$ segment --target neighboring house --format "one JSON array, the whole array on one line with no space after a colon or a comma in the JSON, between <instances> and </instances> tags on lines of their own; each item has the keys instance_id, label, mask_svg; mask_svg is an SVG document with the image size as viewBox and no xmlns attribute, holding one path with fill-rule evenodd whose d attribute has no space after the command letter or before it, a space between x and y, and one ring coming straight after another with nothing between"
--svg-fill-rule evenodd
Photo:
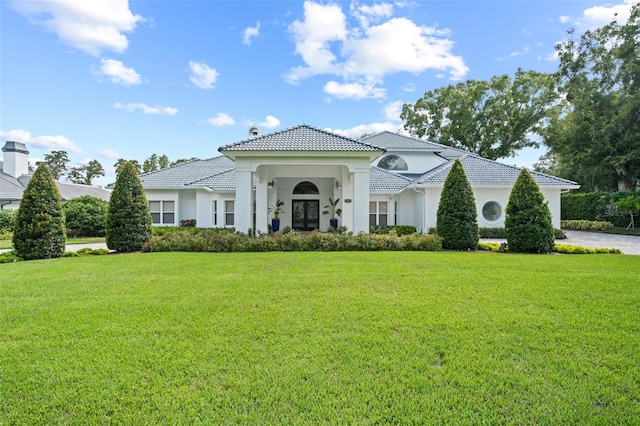
<instances>
[{"instance_id":1,"label":"neighboring house","mask_svg":"<svg viewBox=\"0 0 640 426\"><path fill-rule=\"evenodd\" d=\"M473 189L476 200L479 227L503 227L507 202L520 169L490 160L450 147L388 132L382 133L357 141L306 125L302 125L262 136L256 127L250 130L248 139L218 148L222 156L204 160L195 160L172 167L140 175L155 225L178 225L181 220L195 219L198 227L234 227L239 231L246 232L253 228L260 232L267 232L271 217L270 209L279 199L284 202L284 213L280 213L281 229L287 226L299 230L327 230L330 217L321 214L329 198L339 198L342 214L339 224L354 232L368 232L372 225L412 225L424 232L436 225L436 212L445 179L455 159L460 159ZM580 187L574 182L531 171L549 205L555 227L560 228L560 193Z\"/></svg>"},{"instance_id":2,"label":"neighboring house","mask_svg":"<svg viewBox=\"0 0 640 426\"><path fill-rule=\"evenodd\" d=\"M29 171L28 162L28 156L29 152L24 144L19 142L7 141L2 149L3 153L3 160L0 164L0 209L18 209L24 192L32 176ZM86 195L89 195L109 202L111 191L101 188L92 186L69 183L56 182L62 200L64 201Z\"/></svg>"}]
</instances>

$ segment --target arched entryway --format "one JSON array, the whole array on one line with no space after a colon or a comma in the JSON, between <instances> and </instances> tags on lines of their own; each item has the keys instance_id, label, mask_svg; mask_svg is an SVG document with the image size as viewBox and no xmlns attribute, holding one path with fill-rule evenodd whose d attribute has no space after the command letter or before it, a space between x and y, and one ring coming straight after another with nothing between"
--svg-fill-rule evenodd
<instances>
[{"instance_id":1,"label":"arched entryway","mask_svg":"<svg viewBox=\"0 0 640 426\"><path fill-rule=\"evenodd\" d=\"M297 184L293 190L292 207L292 229L302 231L311 231L320 228L320 222L319 192L318 187L313 183L308 181L304 181Z\"/></svg>"}]
</instances>

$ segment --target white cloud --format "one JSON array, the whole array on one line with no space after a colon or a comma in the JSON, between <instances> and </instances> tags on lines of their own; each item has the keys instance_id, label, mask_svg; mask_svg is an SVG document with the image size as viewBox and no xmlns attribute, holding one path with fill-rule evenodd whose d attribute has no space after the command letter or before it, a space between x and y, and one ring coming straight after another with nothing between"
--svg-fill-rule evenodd
<instances>
[{"instance_id":1,"label":"white cloud","mask_svg":"<svg viewBox=\"0 0 640 426\"><path fill-rule=\"evenodd\" d=\"M243 35L243 44L248 45L250 45L253 38L259 36L260 24L259 20L254 27L248 27L244 30Z\"/></svg>"},{"instance_id":2,"label":"white cloud","mask_svg":"<svg viewBox=\"0 0 640 426\"><path fill-rule=\"evenodd\" d=\"M307 0L304 4L304 20L295 20L290 27L296 46L296 51L302 58L304 65L291 68L286 76L287 82L296 83L311 76L326 74L343 77L344 83L330 82L326 88L343 97L350 89L356 99L362 98L362 90L353 90L365 82L381 84L385 75L400 72L419 74L430 69L448 73L451 80L462 79L469 70L462 57L452 53L454 43L449 38L451 32L433 27L421 26L406 18L390 18L393 12L393 5L381 4L373 6L351 6L351 13L358 22L352 29L348 30L347 17L337 3L324 5ZM366 97L378 97L380 92L369 93ZM373 25L372 21L383 21Z\"/></svg>"},{"instance_id":3,"label":"white cloud","mask_svg":"<svg viewBox=\"0 0 640 426\"><path fill-rule=\"evenodd\" d=\"M349 129L334 129L328 128L324 130L334 133L353 139L359 139L364 134L376 134L384 131L388 131L398 133L405 133L401 125L397 123L387 122L380 123L375 123L358 125Z\"/></svg>"},{"instance_id":4,"label":"white cloud","mask_svg":"<svg viewBox=\"0 0 640 426\"><path fill-rule=\"evenodd\" d=\"M213 89L219 75L219 74L215 69L208 66L207 64L190 61L189 65L191 73L190 80L195 86L204 89Z\"/></svg>"},{"instance_id":5,"label":"white cloud","mask_svg":"<svg viewBox=\"0 0 640 426\"><path fill-rule=\"evenodd\" d=\"M371 6L365 5L356 5L352 3L351 8L352 13L359 21L362 27L368 27L372 21L375 22L385 18L391 17L393 13L393 4L386 3L376 4Z\"/></svg>"},{"instance_id":6,"label":"white cloud","mask_svg":"<svg viewBox=\"0 0 640 426\"><path fill-rule=\"evenodd\" d=\"M559 17L558 21L563 24L568 23L570 20L570 16L564 15Z\"/></svg>"},{"instance_id":7,"label":"white cloud","mask_svg":"<svg viewBox=\"0 0 640 426\"><path fill-rule=\"evenodd\" d=\"M383 110L384 115L388 120L395 121L402 121L400 118L401 113L404 102L398 100L398 101L391 102L386 105Z\"/></svg>"},{"instance_id":8,"label":"white cloud","mask_svg":"<svg viewBox=\"0 0 640 426\"><path fill-rule=\"evenodd\" d=\"M323 88L325 93L340 99L348 98L355 99L377 98L381 98L385 96L386 90L378 87L373 83L340 83L333 81L329 81Z\"/></svg>"},{"instance_id":9,"label":"white cloud","mask_svg":"<svg viewBox=\"0 0 640 426\"><path fill-rule=\"evenodd\" d=\"M268 128L274 128L280 125L280 123L281 123L279 119L271 115L267 115L264 121L258 124L258 126Z\"/></svg>"},{"instance_id":10,"label":"white cloud","mask_svg":"<svg viewBox=\"0 0 640 426\"><path fill-rule=\"evenodd\" d=\"M597 6L586 9L583 13L581 17L577 19L576 23L578 28L582 30L592 29L592 30L603 26L611 22L614 18L619 23L625 22L629 19L631 10L632 2L638 0L625 0L622 4Z\"/></svg>"},{"instance_id":11,"label":"white cloud","mask_svg":"<svg viewBox=\"0 0 640 426\"><path fill-rule=\"evenodd\" d=\"M24 143L28 146L36 147L41 149L54 150L61 150L74 153L80 153L81 149L76 146L75 142L62 135L46 135L33 137L30 132L20 129L5 131L0 131L0 139L7 141L14 141Z\"/></svg>"},{"instance_id":12,"label":"white cloud","mask_svg":"<svg viewBox=\"0 0 640 426\"><path fill-rule=\"evenodd\" d=\"M121 61L110 59L103 59L101 61L101 65L99 70L95 70L92 72L96 75L108 77L111 82L126 86L141 84L141 76L132 68L127 68Z\"/></svg>"},{"instance_id":13,"label":"white cloud","mask_svg":"<svg viewBox=\"0 0 640 426\"><path fill-rule=\"evenodd\" d=\"M178 112L177 108L172 107L150 106L143 103L131 103L125 104L119 103L115 103L114 107L118 109L122 109L128 112L133 112L137 110L141 110L144 114L163 115L174 115Z\"/></svg>"},{"instance_id":14,"label":"white cloud","mask_svg":"<svg viewBox=\"0 0 640 426\"><path fill-rule=\"evenodd\" d=\"M527 53L531 50L531 46L529 45L525 45L521 50L510 53L510 57L514 57L526 54Z\"/></svg>"},{"instance_id":15,"label":"white cloud","mask_svg":"<svg viewBox=\"0 0 640 426\"><path fill-rule=\"evenodd\" d=\"M99 55L101 51L106 50L117 52L122 52L126 50L129 42L124 33L133 31L139 22L145 21L143 17L133 14L129 8L128 0L79 0L35 1L26 1L12 0L12 6L17 12L28 18L31 23L42 26L48 31L56 34L61 42L95 56Z\"/></svg>"},{"instance_id":16,"label":"white cloud","mask_svg":"<svg viewBox=\"0 0 640 426\"><path fill-rule=\"evenodd\" d=\"M207 123L211 125L220 127L230 125L234 125L235 121L229 114L225 113L217 113L216 116L207 120Z\"/></svg>"},{"instance_id":17,"label":"white cloud","mask_svg":"<svg viewBox=\"0 0 640 426\"><path fill-rule=\"evenodd\" d=\"M103 149L99 151L99 154L103 157L109 159L118 159L123 158L122 154L119 152L114 150L108 149Z\"/></svg>"}]
</instances>

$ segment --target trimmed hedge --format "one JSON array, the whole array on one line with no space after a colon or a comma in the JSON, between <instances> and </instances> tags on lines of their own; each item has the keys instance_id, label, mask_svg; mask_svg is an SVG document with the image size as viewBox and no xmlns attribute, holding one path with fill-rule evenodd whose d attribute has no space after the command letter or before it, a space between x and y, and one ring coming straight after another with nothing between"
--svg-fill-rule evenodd
<instances>
[{"instance_id":1,"label":"trimmed hedge","mask_svg":"<svg viewBox=\"0 0 640 426\"><path fill-rule=\"evenodd\" d=\"M621 254L621 250L614 248L593 248L564 244L554 244L553 252L564 254ZM509 252L508 246L502 249L500 243L488 243L480 242L478 245L478 250L496 252Z\"/></svg>"},{"instance_id":2,"label":"trimmed hedge","mask_svg":"<svg viewBox=\"0 0 640 426\"><path fill-rule=\"evenodd\" d=\"M106 222L106 243L109 249L121 252L128 252L139 251L143 245L151 236L152 220L147 201L136 167L131 161L127 161L120 168L110 200Z\"/></svg>"},{"instance_id":3,"label":"trimmed hedge","mask_svg":"<svg viewBox=\"0 0 640 426\"><path fill-rule=\"evenodd\" d=\"M632 191L628 192L599 192L587 193L565 194L561 195L561 216L562 220L568 220L607 221L618 227L626 227L629 222L629 215L619 213L617 208L614 203L619 200L628 196L640 196L640 191Z\"/></svg>"},{"instance_id":4,"label":"trimmed hedge","mask_svg":"<svg viewBox=\"0 0 640 426\"><path fill-rule=\"evenodd\" d=\"M443 248L460 250L475 249L478 243L478 230L476 204L472 189L460 160L456 159L445 180L437 211L436 226L437 234L443 238Z\"/></svg>"},{"instance_id":5,"label":"trimmed hedge","mask_svg":"<svg viewBox=\"0 0 640 426\"><path fill-rule=\"evenodd\" d=\"M496 228L479 228L479 234L480 238L485 238L506 239L506 233L505 228L495 227ZM565 233L560 229L554 229L555 239L566 239Z\"/></svg>"},{"instance_id":6,"label":"trimmed hedge","mask_svg":"<svg viewBox=\"0 0 640 426\"><path fill-rule=\"evenodd\" d=\"M184 231L170 232L160 236L153 236L143 247L142 252L165 252L169 251L192 252L256 252L279 251L437 251L442 249L442 239L435 235L428 235L414 234L402 236L363 234L358 235L314 232L304 234L294 231L286 233L278 233L254 237L244 234L223 232L203 229L195 233Z\"/></svg>"},{"instance_id":7,"label":"trimmed hedge","mask_svg":"<svg viewBox=\"0 0 640 426\"><path fill-rule=\"evenodd\" d=\"M62 206L65 212L67 235L71 237L101 237L105 236L106 218L109 203L101 199L88 195L78 197L65 202Z\"/></svg>"},{"instance_id":8,"label":"trimmed hedge","mask_svg":"<svg viewBox=\"0 0 640 426\"><path fill-rule=\"evenodd\" d=\"M405 225L399 225L395 226L375 226L370 228L370 234L385 234L394 233L398 236L409 235L417 232L417 228L415 226Z\"/></svg>"},{"instance_id":9,"label":"trimmed hedge","mask_svg":"<svg viewBox=\"0 0 640 426\"><path fill-rule=\"evenodd\" d=\"M526 168L523 167L512 189L506 209L505 228L508 244L511 251L520 252L549 253L553 250L555 235L550 211L538 186L533 178Z\"/></svg>"},{"instance_id":10,"label":"trimmed hedge","mask_svg":"<svg viewBox=\"0 0 640 426\"><path fill-rule=\"evenodd\" d=\"M615 227L611 222L603 221L574 220L561 220L561 228L569 230L592 231L607 231L605 230Z\"/></svg>"},{"instance_id":11,"label":"trimmed hedge","mask_svg":"<svg viewBox=\"0 0 640 426\"><path fill-rule=\"evenodd\" d=\"M16 216L14 232L12 240L17 256L27 260L57 258L63 255L66 241L65 222L65 216L62 208L60 194L49 170L45 163L41 162L29 182L23 194L22 200Z\"/></svg>"}]
</instances>

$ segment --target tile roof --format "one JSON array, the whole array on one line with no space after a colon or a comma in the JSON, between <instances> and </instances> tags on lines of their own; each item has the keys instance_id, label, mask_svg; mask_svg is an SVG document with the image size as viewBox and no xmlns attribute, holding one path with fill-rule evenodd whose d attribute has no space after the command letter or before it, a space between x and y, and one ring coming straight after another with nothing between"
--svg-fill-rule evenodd
<instances>
[{"instance_id":1,"label":"tile roof","mask_svg":"<svg viewBox=\"0 0 640 426\"><path fill-rule=\"evenodd\" d=\"M473 154L466 154L460 158L467 177L472 185L503 185L512 186L515 182L519 174L521 169L517 167L503 164L495 161L483 158ZM417 182L418 184L433 185L439 185L443 184L455 160L452 160L439 166L424 174ZM579 187L577 183L572 181L555 177L534 171L530 171L531 175L539 186L557 186L569 188L575 188Z\"/></svg>"},{"instance_id":2,"label":"tile roof","mask_svg":"<svg viewBox=\"0 0 640 426\"><path fill-rule=\"evenodd\" d=\"M233 168L198 180L187 184L188 187L206 187L216 192L235 192L236 188L236 179L235 168Z\"/></svg>"},{"instance_id":3,"label":"tile roof","mask_svg":"<svg viewBox=\"0 0 640 426\"><path fill-rule=\"evenodd\" d=\"M370 168L370 179L369 188L370 192L394 193L398 192L413 182L412 180L401 175L394 173L388 171L372 165Z\"/></svg>"},{"instance_id":4,"label":"tile roof","mask_svg":"<svg viewBox=\"0 0 640 426\"><path fill-rule=\"evenodd\" d=\"M411 137L387 131L363 138L361 141L390 150L424 150L433 151L448 159L454 158L458 158L467 153L466 151L456 148Z\"/></svg>"},{"instance_id":5,"label":"tile roof","mask_svg":"<svg viewBox=\"0 0 640 426\"><path fill-rule=\"evenodd\" d=\"M61 182L55 181L56 185L59 191L62 201L68 200L82 196L89 195L101 199L108 202L111 194L110 190L94 186ZM25 175L15 178L5 173L0 172L0 200L21 200L25 189L33 175Z\"/></svg>"},{"instance_id":6,"label":"tile roof","mask_svg":"<svg viewBox=\"0 0 640 426\"><path fill-rule=\"evenodd\" d=\"M381 148L367 143L357 141L332 133L307 125L301 125L280 131L231 144L220 147L218 151L223 152L231 151L235 152L240 151L329 151L354 152L370 152L385 151Z\"/></svg>"},{"instance_id":7,"label":"tile roof","mask_svg":"<svg viewBox=\"0 0 640 426\"><path fill-rule=\"evenodd\" d=\"M24 187L17 178L0 171L0 200L21 200L23 192L25 188Z\"/></svg>"},{"instance_id":8,"label":"tile roof","mask_svg":"<svg viewBox=\"0 0 640 426\"><path fill-rule=\"evenodd\" d=\"M220 156L209 159L201 160L194 160L179 164L175 166L143 174L140 177L143 187L147 189L154 188L161 188L182 187L198 180L220 173L220 172L234 168L234 161L224 156Z\"/></svg>"}]
</instances>

